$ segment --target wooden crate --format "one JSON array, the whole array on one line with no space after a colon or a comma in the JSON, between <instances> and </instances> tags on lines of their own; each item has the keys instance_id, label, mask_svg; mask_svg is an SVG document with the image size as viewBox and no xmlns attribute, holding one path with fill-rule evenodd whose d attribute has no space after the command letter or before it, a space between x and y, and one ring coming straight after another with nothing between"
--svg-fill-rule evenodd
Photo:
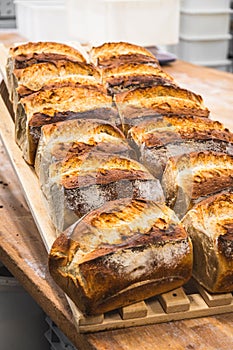
<instances>
[{"instance_id":1,"label":"wooden crate","mask_svg":"<svg viewBox=\"0 0 233 350\"><path fill-rule=\"evenodd\" d=\"M177 320L200 317L219 314L233 312L233 297L232 293L219 294L215 295L209 293L192 279L190 282L183 287L150 299L99 316L89 317L84 317L71 300L67 297L74 316L76 326L78 332L83 333L92 332L150 324L159 323ZM42 195L34 169L27 164L22 157L22 153L15 142L13 114L11 104L8 97L8 92L6 84L5 67L7 53L4 47L0 45L0 67L3 78L0 85L0 136L23 191L24 195L36 224L41 237L48 252L57 236L57 234L45 208Z\"/></svg>"}]
</instances>

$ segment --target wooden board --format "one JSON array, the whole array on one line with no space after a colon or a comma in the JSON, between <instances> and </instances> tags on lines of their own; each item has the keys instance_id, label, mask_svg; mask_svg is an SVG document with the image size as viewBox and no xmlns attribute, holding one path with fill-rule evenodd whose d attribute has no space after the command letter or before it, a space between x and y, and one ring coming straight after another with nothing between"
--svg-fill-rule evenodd
<instances>
[{"instance_id":1,"label":"wooden board","mask_svg":"<svg viewBox=\"0 0 233 350\"><path fill-rule=\"evenodd\" d=\"M184 287L140 303L96 317L84 317L70 299L67 298L73 313L76 327L78 332L83 333L114 329L165 322L219 314L233 312L233 298L231 293L223 294L215 296L208 293L200 287L193 292L189 292L193 287L188 284ZM23 159L21 151L16 144L14 138L14 126L9 107L10 103L7 97L7 91L4 80L1 82L0 113L0 132L1 138L10 160L21 185L23 192L47 251L49 251L56 237L56 232L49 218L43 202L43 198L39 186L38 181L33 168L27 165ZM0 55L1 59L0 63L2 72L4 69L3 65L6 60L6 51L0 46Z\"/></svg>"}]
</instances>

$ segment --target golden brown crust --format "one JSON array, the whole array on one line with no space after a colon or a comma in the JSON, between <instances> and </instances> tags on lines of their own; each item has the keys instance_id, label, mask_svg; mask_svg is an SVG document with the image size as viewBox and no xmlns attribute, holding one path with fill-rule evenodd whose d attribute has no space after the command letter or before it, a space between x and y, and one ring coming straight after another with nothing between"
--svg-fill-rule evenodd
<instances>
[{"instance_id":1,"label":"golden brown crust","mask_svg":"<svg viewBox=\"0 0 233 350\"><path fill-rule=\"evenodd\" d=\"M154 57L143 54L135 53L132 53L128 54L122 54L115 56L104 58L98 59L98 68L100 68L104 76L105 70L106 69L110 69L119 68L123 65L128 64L132 64L136 65L137 64L144 65L145 69L147 66L154 67L160 67L158 60Z\"/></svg>"},{"instance_id":2,"label":"golden brown crust","mask_svg":"<svg viewBox=\"0 0 233 350\"><path fill-rule=\"evenodd\" d=\"M172 87L157 86L149 88L142 89L144 88L139 88L135 90L123 93L116 96L116 102L119 103L130 104L134 104L141 107L153 107L153 102L157 99L155 98L170 96L178 99L182 99L189 100L198 104L199 105L203 105L203 100L201 96L194 93L188 90L177 87L176 88Z\"/></svg>"},{"instance_id":3,"label":"golden brown crust","mask_svg":"<svg viewBox=\"0 0 233 350\"><path fill-rule=\"evenodd\" d=\"M25 97L21 101L22 105L23 105L29 121L34 113L43 113L52 116L56 112L68 111L81 112L81 111L105 106L106 107L112 107L112 98L106 94L105 89L101 86L89 86L87 85L83 86L79 84L76 85L72 83L66 82L64 87L63 85L58 83L51 88L46 88L39 91L35 93Z\"/></svg>"},{"instance_id":4,"label":"golden brown crust","mask_svg":"<svg viewBox=\"0 0 233 350\"><path fill-rule=\"evenodd\" d=\"M193 152L206 151L212 151L229 154L233 155L233 134L220 123L203 117L189 116L172 116L170 117L164 116L150 119L142 122L130 129L128 133L128 138L132 147L136 149L139 155L139 159L155 177L161 179L164 170L169 158Z\"/></svg>"},{"instance_id":5,"label":"golden brown crust","mask_svg":"<svg viewBox=\"0 0 233 350\"><path fill-rule=\"evenodd\" d=\"M153 118L142 122L129 130L128 137L133 139L138 146L143 145L149 148L154 147L160 147L175 142L182 142L185 140L203 140L214 139L233 143L233 134L219 122L207 118L194 116L170 116L172 117L162 116L161 117Z\"/></svg>"},{"instance_id":6,"label":"golden brown crust","mask_svg":"<svg viewBox=\"0 0 233 350\"><path fill-rule=\"evenodd\" d=\"M103 84L105 84L109 92L113 94L120 93L127 90L136 88L141 87L145 88L146 87L156 85L176 85L174 79L168 74L163 71L159 68L141 64L131 64L124 64L119 67L116 67L104 70L102 74L103 78Z\"/></svg>"},{"instance_id":7,"label":"golden brown crust","mask_svg":"<svg viewBox=\"0 0 233 350\"><path fill-rule=\"evenodd\" d=\"M24 151L24 159L30 164L34 164L35 153L40 135L40 129L42 125L53 123L70 119L85 119L89 118L98 119L103 119L109 121L114 124L119 124L119 118L117 110L113 106L111 97L106 94L105 90L102 86L94 85L82 85L73 83L69 81L62 85L58 83L52 88L45 87L39 91L22 98L18 106L15 124L16 132L16 138L17 142Z\"/></svg>"},{"instance_id":8,"label":"golden brown crust","mask_svg":"<svg viewBox=\"0 0 233 350\"><path fill-rule=\"evenodd\" d=\"M103 91L107 94L107 90L104 89L103 85L100 84L98 80L97 80L93 77L88 76L72 75L67 75L69 76L60 77L56 77L46 80L42 82L40 87L38 83L37 85L38 89L33 86L31 90L30 88L21 85L16 89L18 94L19 101L20 103L20 99L29 95L36 92L41 91L57 89L59 88L72 87L80 86L88 88L94 86ZM34 86L35 80L33 84Z\"/></svg>"},{"instance_id":9,"label":"golden brown crust","mask_svg":"<svg viewBox=\"0 0 233 350\"><path fill-rule=\"evenodd\" d=\"M73 119L62 122L44 125L41 130L41 134L36 157L35 170L38 175L42 172L46 171L47 172L49 164L55 161L64 159L66 155L83 153L84 151L93 150L104 151L108 153L118 153L128 156L133 154L133 150L129 146L125 139L124 135L118 128L106 121L94 119Z\"/></svg>"},{"instance_id":10,"label":"golden brown crust","mask_svg":"<svg viewBox=\"0 0 233 350\"><path fill-rule=\"evenodd\" d=\"M76 120L68 120L64 123L65 122L59 122L54 124L50 124L43 127L43 137L47 143L51 142L51 138L58 143L62 137L63 141L66 136L69 140L69 136L72 135L74 139L76 136L76 141L80 140L84 140L87 134L92 138L94 143L94 135L102 134L107 136L114 137L121 139L125 139L125 137L121 130L120 130L115 126L109 123L108 121L92 119L80 120Z\"/></svg>"},{"instance_id":11,"label":"golden brown crust","mask_svg":"<svg viewBox=\"0 0 233 350\"><path fill-rule=\"evenodd\" d=\"M36 54L54 54L59 55L68 56L74 59L82 62L86 62L86 60L79 50L78 50L71 46L61 43L54 42L50 42L46 41L48 42L29 42L13 47L10 48L9 52L10 56L15 58L17 59L26 60L35 53ZM20 56L17 58L15 57Z\"/></svg>"},{"instance_id":12,"label":"golden brown crust","mask_svg":"<svg viewBox=\"0 0 233 350\"><path fill-rule=\"evenodd\" d=\"M148 201L126 199L110 202L96 210L91 212L77 224L72 227L55 241L49 255L49 268L54 279L65 291L85 314L96 314L115 309L172 289L181 285L190 278L192 261L191 243L184 229L178 222L172 211L164 205Z\"/></svg>"},{"instance_id":13,"label":"golden brown crust","mask_svg":"<svg viewBox=\"0 0 233 350\"><path fill-rule=\"evenodd\" d=\"M233 289L233 221L233 192L222 192L215 195L211 196L195 205L186 215L183 220L183 222L193 242L194 254L194 258L193 273L198 282L204 286L208 290L213 293L220 293L231 292Z\"/></svg>"},{"instance_id":14,"label":"golden brown crust","mask_svg":"<svg viewBox=\"0 0 233 350\"><path fill-rule=\"evenodd\" d=\"M151 75L160 76L174 82L174 78L164 71L159 67L153 67L153 66L136 63L127 63L116 67L112 67L102 70L102 75L104 80L105 79L111 77L119 77L117 76L124 77L134 75Z\"/></svg>"},{"instance_id":15,"label":"golden brown crust","mask_svg":"<svg viewBox=\"0 0 233 350\"><path fill-rule=\"evenodd\" d=\"M208 117L210 111L205 107L201 96L187 90L179 88L178 86L169 86L158 85L145 88L140 88L117 94L115 97L116 104L123 120L123 124L133 126L134 124L134 120L140 118L142 119L146 116L158 114L167 115L192 115Z\"/></svg>"},{"instance_id":16,"label":"golden brown crust","mask_svg":"<svg viewBox=\"0 0 233 350\"><path fill-rule=\"evenodd\" d=\"M228 189L233 187L233 179L232 175L233 167L233 156L223 153L211 151L207 151L203 152L195 152L176 157L170 158L163 175L162 183L167 201L181 216L194 204L194 200L197 200L202 197L213 194L222 190Z\"/></svg>"},{"instance_id":17,"label":"golden brown crust","mask_svg":"<svg viewBox=\"0 0 233 350\"><path fill-rule=\"evenodd\" d=\"M135 198L140 198L164 202L164 197L160 182L156 179L139 163L131 159L115 154L109 154L94 151L88 153L78 154L73 154L59 162L52 163L49 168L49 177L46 185L42 188L48 201L48 207L55 226L61 231L76 220L86 214L90 211L97 208L105 203L118 198L124 198L128 197Z\"/></svg>"},{"instance_id":18,"label":"golden brown crust","mask_svg":"<svg viewBox=\"0 0 233 350\"><path fill-rule=\"evenodd\" d=\"M42 86L46 84L49 80L57 78L62 78L66 77L70 75L77 75L83 77L85 76L94 78L98 81L100 81L100 74L98 71L93 65L82 62L73 62L65 60L60 60L54 61L40 63L33 65L27 67L22 69L14 69L13 73L17 80L18 85L23 86L35 91L39 90Z\"/></svg>"},{"instance_id":19,"label":"golden brown crust","mask_svg":"<svg viewBox=\"0 0 233 350\"><path fill-rule=\"evenodd\" d=\"M151 57L155 59L154 55L151 52L144 48L140 46L125 42L109 42L97 47L93 47L90 52L91 61L97 66L99 61L100 62L105 59L108 59L112 57L128 54L136 54L134 53L145 55Z\"/></svg>"},{"instance_id":20,"label":"golden brown crust","mask_svg":"<svg viewBox=\"0 0 233 350\"><path fill-rule=\"evenodd\" d=\"M58 176L60 184L66 188L86 187L95 184L100 184L102 185L123 179L130 180L140 180L153 179L153 176L138 162L118 155L110 154L99 154L95 152L91 152L87 154L86 153L79 156L74 154L57 163L52 165L50 172L50 177L54 176Z\"/></svg>"}]
</instances>

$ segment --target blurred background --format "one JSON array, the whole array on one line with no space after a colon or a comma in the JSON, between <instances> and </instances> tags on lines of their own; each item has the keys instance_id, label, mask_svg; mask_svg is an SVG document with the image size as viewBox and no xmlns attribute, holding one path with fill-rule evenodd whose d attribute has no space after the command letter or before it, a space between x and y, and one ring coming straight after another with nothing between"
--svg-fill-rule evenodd
<instances>
[{"instance_id":1,"label":"blurred background","mask_svg":"<svg viewBox=\"0 0 233 350\"><path fill-rule=\"evenodd\" d=\"M107 0L42 0L38 1L32 0L0 0L0 32L15 31L27 40L36 41L40 40L71 41L77 41L89 45L98 45L108 41L129 41L144 46L148 46L175 54L179 59L201 65L231 72L233 71L233 41L232 37L233 31L233 1L229 0Z\"/></svg>"}]
</instances>

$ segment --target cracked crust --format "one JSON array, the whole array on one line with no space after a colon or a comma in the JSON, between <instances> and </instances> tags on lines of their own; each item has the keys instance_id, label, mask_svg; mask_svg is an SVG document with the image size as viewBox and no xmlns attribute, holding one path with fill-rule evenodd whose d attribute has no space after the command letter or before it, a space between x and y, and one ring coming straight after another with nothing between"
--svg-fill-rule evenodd
<instances>
[{"instance_id":1,"label":"cracked crust","mask_svg":"<svg viewBox=\"0 0 233 350\"><path fill-rule=\"evenodd\" d=\"M183 227L170 209L164 205L149 201L125 199L109 203L90 213L77 224L70 228L55 241L49 255L49 269L56 283L61 286L84 314L100 314L153 296L165 292L182 285L190 278L192 266L192 251L191 242Z\"/></svg>"},{"instance_id":2,"label":"cracked crust","mask_svg":"<svg viewBox=\"0 0 233 350\"><path fill-rule=\"evenodd\" d=\"M205 151L203 152L194 152L175 157L169 159L162 178L162 184L168 205L172 207L179 216L183 216L186 212L189 209L194 205L195 201L199 201L203 197L208 196L223 190L233 188L233 178L232 174L233 170L233 156L225 153L210 151Z\"/></svg>"},{"instance_id":3,"label":"cracked crust","mask_svg":"<svg viewBox=\"0 0 233 350\"><path fill-rule=\"evenodd\" d=\"M233 289L233 207L233 192L223 192L216 195L211 196L195 205L193 209L188 212L182 221L193 242L194 257L193 272L195 279L209 291L212 293L220 293L231 292Z\"/></svg>"}]
</instances>

